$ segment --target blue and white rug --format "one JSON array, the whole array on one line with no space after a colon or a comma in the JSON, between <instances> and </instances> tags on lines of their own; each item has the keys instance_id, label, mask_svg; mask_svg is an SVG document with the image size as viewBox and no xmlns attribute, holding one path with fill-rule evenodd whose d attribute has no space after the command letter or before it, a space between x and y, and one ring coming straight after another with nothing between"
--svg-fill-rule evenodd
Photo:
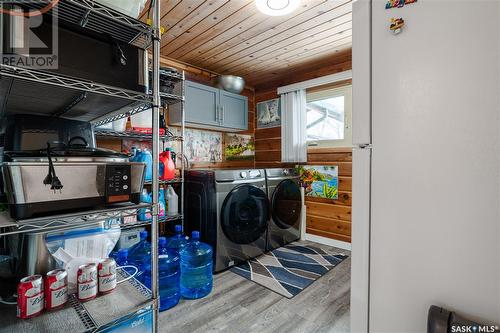
<instances>
[{"instance_id":1,"label":"blue and white rug","mask_svg":"<svg viewBox=\"0 0 500 333\"><path fill-rule=\"evenodd\" d=\"M332 269L348 257L347 255L340 253L331 253L312 245L295 242L269 252L231 268L231 271L288 298L294 297L316 280Z\"/></svg>"}]
</instances>

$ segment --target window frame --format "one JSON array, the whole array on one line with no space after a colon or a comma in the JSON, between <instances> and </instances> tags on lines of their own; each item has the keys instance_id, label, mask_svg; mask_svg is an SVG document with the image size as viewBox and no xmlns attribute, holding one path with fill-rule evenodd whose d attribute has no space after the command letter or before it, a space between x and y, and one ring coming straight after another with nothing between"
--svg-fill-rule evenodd
<instances>
[{"instance_id":1,"label":"window frame","mask_svg":"<svg viewBox=\"0 0 500 333\"><path fill-rule=\"evenodd\" d=\"M352 82L347 82L340 85L338 84L333 86L321 87L317 87L307 90L307 103L330 98L344 96L344 139L340 140L315 140L307 141L307 148L327 148L348 147L352 147Z\"/></svg>"}]
</instances>

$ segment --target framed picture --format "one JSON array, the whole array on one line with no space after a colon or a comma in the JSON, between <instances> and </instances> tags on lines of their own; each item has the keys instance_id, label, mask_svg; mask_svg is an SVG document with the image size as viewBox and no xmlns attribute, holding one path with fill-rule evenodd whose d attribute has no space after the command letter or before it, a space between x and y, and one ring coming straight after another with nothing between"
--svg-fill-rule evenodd
<instances>
[{"instance_id":1,"label":"framed picture","mask_svg":"<svg viewBox=\"0 0 500 333\"><path fill-rule=\"evenodd\" d=\"M224 147L225 145L225 160L240 160L253 159L255 155L255 149L253 137L250 135L243 135L230 133L226 133Z\"/></svg>"},{"instance_id":2,"label":"framed picture","mask_svg":"<svg viewBox=\"0 0 500 333\"><path fill-rule=\"evenodd\" d=\"M301 185L304 187L306 196L316 197L320 198L336 200L338 199L338 166L323 166L307 165L305 166L299 166L298 169L300 176Z\"/></svg>"},{"instance_id":3,"label":"framed picture","mask_svg":"<svg viewBox=\"0 0 500 333\"><path fill-rule=\"evenodd\" d=\"M281 111L280 100L281 99L277 98L257 103L257 128L265 128L276 127L281 126Z\"/></svg>"}]
</instances>

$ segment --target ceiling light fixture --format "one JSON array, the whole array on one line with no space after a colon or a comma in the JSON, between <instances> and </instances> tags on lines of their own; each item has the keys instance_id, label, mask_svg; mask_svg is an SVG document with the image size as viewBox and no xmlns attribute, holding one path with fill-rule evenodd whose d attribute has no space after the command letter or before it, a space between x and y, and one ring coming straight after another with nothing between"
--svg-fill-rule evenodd
<instances>
[{"instance_id":1,"label":"ceiling light fixture","mask_svg":"<svg viewBox=\"0 0 500 333\"><path fill-rule=\"evenodd\" d=\"M274 16L280 16L288 14L292 12L298 8L300 4L300 0L256 0L256 5L259 11L267 15Z\"/></svg>"}]
</instances>

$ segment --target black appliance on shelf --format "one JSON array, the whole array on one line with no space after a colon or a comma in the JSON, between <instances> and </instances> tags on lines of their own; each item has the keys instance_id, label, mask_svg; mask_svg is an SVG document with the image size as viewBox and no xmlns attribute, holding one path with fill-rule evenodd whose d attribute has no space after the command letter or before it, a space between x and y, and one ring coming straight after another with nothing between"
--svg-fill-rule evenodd
<instances>
[{"instance_id":1,"label":"black appliance on shelf","mask_svg":"<svg viewBox=\"0 0 500 333\"><path fill-rule=\"evenodd\" d=\"M3 118L0 137L3 137L2 150L2 170L4 195L7 199L12 218L24 219L40 215L51 214L58 212L96 208L118 203L140 203L140 194L143 189L145 164L129 162L128 155L96 147L92 128L89 123L78 121L30 115L9 115Z\"/></svg>"},{"instance_id":2,"label":"black appliance on shelf","mask_svg":"<svg viewBox=\"0 0 500 333\"><path fill-rule=\"evenodd\" d=\"M148 82L146 67L147 55L144 49L117 39L108 34L98 33L90 29L86 29L65 20L59 18L56 28L52 23L53 16L47 13L42 16L41 23L37 28L26 29L25 25L12 24L13 17L3 13L0 22L2 28L0 33L2 53L7 56L11 55L18 56L27 50L16 49L12 48L11 36L20 35L15 29L27 30L36 37L28 38L24 42L30 53L36 56L37 48L30 47L29 43L43 43L50 46L58 65L54 68L48 68L24 67L37 72L51 74L87 82L91 82L146 94ZM42 114L68 118L75 118L88 121L95 119L94 109L100 108L100 114L106 114L127 107L134 108L138 102L131 100L105 94L85 93L80 90L56 85L50 85L35 79L30 81L5 75L1 75L0 80L0 112L32 114ZM58 37L58 43L53 43L52 38L55 30Z\"/></svg>"}]
</instances>

